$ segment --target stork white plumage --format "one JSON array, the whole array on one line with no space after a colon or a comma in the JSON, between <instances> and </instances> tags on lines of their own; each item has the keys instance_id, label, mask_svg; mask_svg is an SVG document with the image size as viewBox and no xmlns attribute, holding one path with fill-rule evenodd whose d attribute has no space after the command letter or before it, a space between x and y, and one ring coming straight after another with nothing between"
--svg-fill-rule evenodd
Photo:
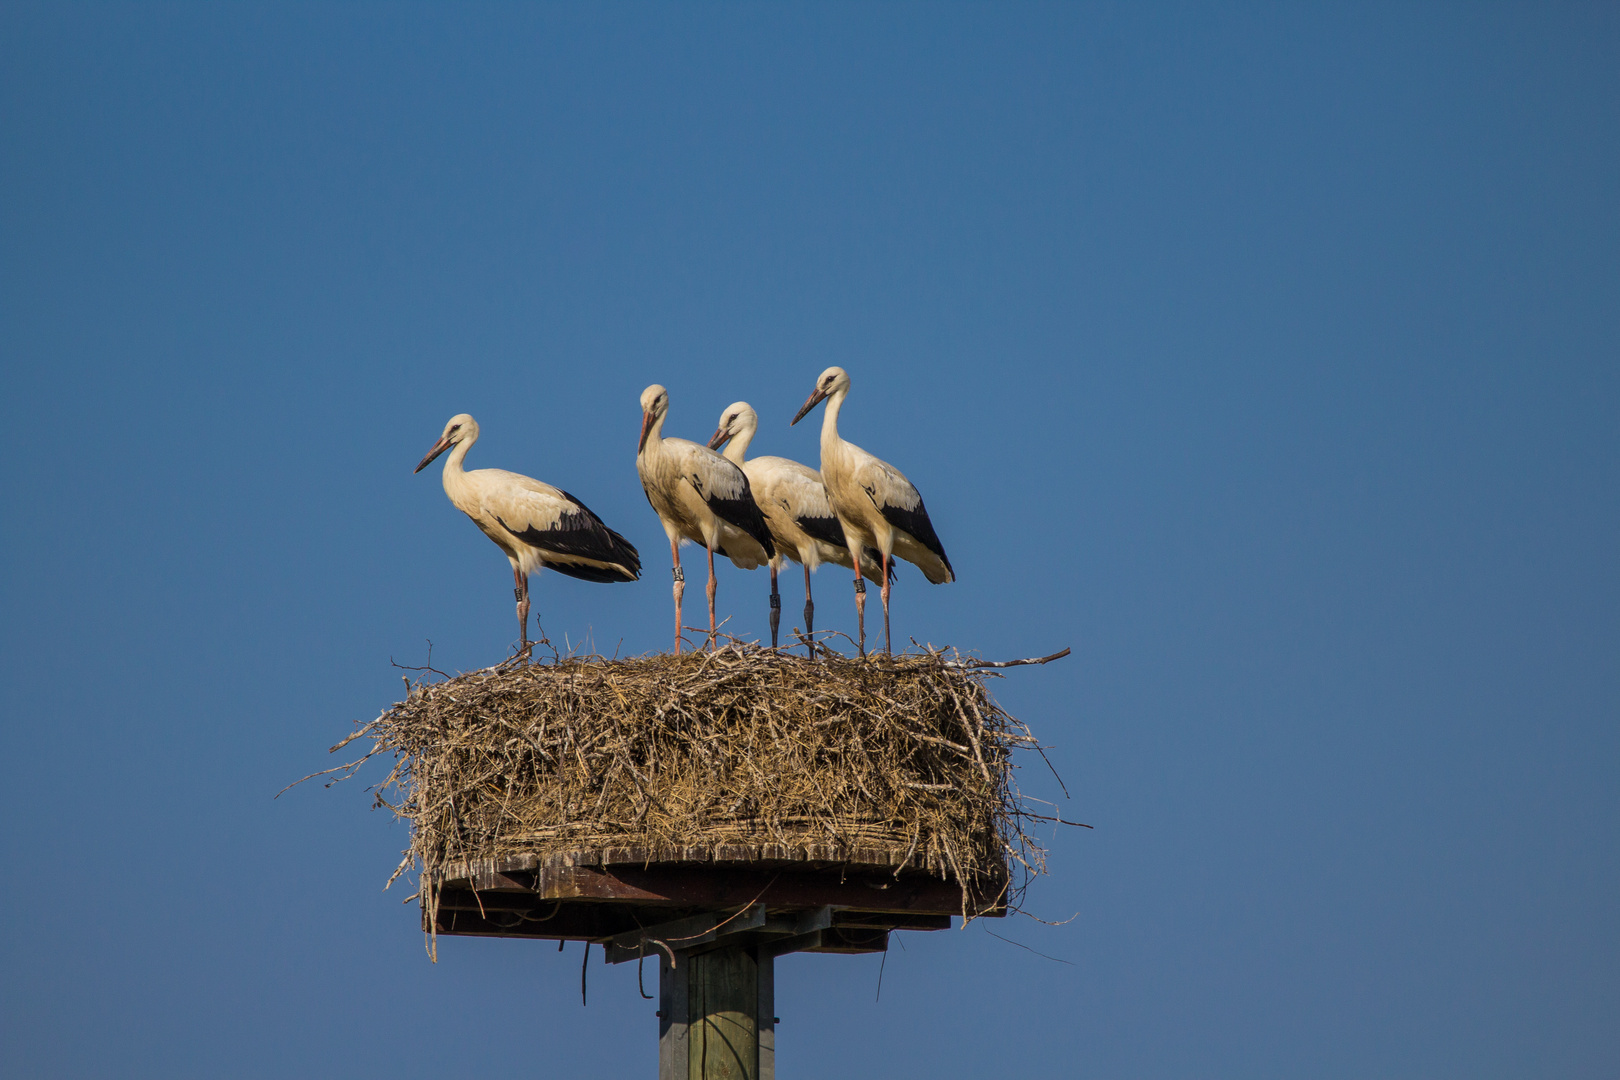
<instances>
[{"instance_id":1,"label":"stork white plumage","mask_svg":"<svg viewBox=\"0 0 1620 1080\"><path fill-rule=\"evenodd\" d=\"M522 652L528 650L527 623L529 608L528 577L545 566L569 576L596 582L621 582L639 579L640 561L636 549L620 535L605 526L595 514L567 492L523 475L499 469L464 470L463 463L480 430L472 416L460 413L448 422L441 437L413 471L419 473L447 450L451 450L443 469L443 486L452 504L466 514L506 555L513 568Z\"/></svg>"},{"instance_id":2,"label":"stork white plumage","mask_svg":"<svg viewBox=\"0 0 1620 1080\"><path fill-rule=\"evenodd\" d=\"M795 424L823 400L827 401L820 441L821 475L830 501L846 537L846 545L852 552L868 546L878 549L881 562L886 651L891 651L889 624L890 581L887 576L891 558L896 554L917 566L932 584L954 581L954 572L929 518L919 492L899 470L840 437L837 427L838 415L851 387L846 371L836 366L827 368L818 379L815 389L791 422ZM864 651L864 584L858 573L855 579L860 645Z\"/></svg>"},{"instance_id":3,"label":"stork white plumage","mask_svg":"<svg viewBox=\"0 0 1620 1080\"><path fill-rule=\"evenodd\" d=\"M666 388L654 383L641 393L642 422L636 465L645 492L670 541L676 623L674 651L680 653L684 573L680 565L679 544L684 540L704 545L707 552L709 575L707 588L710 644L717 634L715 607L717 588L714 566L714 552L721 549L737 566L750 570L769 562L776 552L766 521L752 495L747 475L736 465L703 446L684 439L662 437L662 427L670 406Z\"/></svg>"},{"instance_id":4,"label":"stork white plumage","mask_svg":"<svg viewBox=\"0 0 1620 1080\"><path fill-rule=\"evenodd\" d=\"M770 622L773 648L777 646L780 609L777 574L785 559L792 558L804 567L806 598L804 613L806 636L813 632L812 572L823 562L855 568L843 531L829 501L820 474L806 465L783 457L764 456L747 459L745 454L758 429L757 413L748 403L739 401L724 410L708 447L720 451L747 475L755 502L762 510L777 551L769 562L771 577ZM881 585L880 569L869 548L862 552L861 572L870 580Z\"/></svg>"}]
</instances>

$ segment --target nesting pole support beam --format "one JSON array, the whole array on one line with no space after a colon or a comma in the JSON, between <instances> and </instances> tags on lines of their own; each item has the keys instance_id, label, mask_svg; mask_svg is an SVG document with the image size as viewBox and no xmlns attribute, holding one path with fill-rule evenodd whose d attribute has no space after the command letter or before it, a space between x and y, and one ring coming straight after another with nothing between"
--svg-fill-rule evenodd
<instances>
[{"instance_id":1,"label":"nesting pole support beam","mask_svg":"<svg viewBox=\"0 0 1620 1080\"><path fill-rule=\"evenodd\" d=\"M619 935L603 946L609 963L623 963L656 951L660 970L659 1080L774 1080L775 1025L774 960L778 954L837 946L826 935L834 934L835 911L832 907L771 915L764 905L754 905L728 916L721 913L692 917ZM881 945L871 941L861 946L863 952L887 948L887 931L883 929Z\"/></svg>"},{"instance_id":2,"label":"nesting pole support beam","mask_svg":"<svg viewBox=\"0 0 1620 1080\"><path fill-rule=\"evenodd\" d=\"M774 957L766 946L730 946L694 954L677 953L675 965L667 955L660 955L660 997L659 1080L774 1080Z\"/></svg>"}]
</instances>

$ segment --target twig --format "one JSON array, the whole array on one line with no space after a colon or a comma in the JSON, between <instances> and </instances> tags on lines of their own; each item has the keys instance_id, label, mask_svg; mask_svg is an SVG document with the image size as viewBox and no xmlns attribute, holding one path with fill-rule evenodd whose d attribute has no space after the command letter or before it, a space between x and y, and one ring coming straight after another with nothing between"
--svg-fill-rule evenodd
<instances>
[{"instance_id":1,"label":"twig","mask_svg":"<svg viewBox=\"0 0 1620 1080\"><path fill-rule=\"evenodd\" d=\"M1035 916L1029 912L1021 910L1019 913L1035 921L1044 925L1057 927L1066 925L1079 917L1080 912L1077 912L1067 919L1055 922L1048 921Z\"/></svg>"},{"instance_id":2,"label":"twig","mask_svg":"<svg viewBox=\"0 0 1620 1080\"><path fill-rule=\"evenodd\" d=\"M1021 666L1045 664L1067 656L1071 653L1071 648L1065 648L1059 652L1044 657L994 662L978 660L954 661L952 665L977 669L1000 669Z\"/></svg>"},{"instance_id":3,"label":"twig","mask_svg":"<svg viewBox=\"0 0 1620 1080\"><path fill-rule=\"evenodd\" d=\"M1021 811L1022 815L1035 820L1048 821L1076 827L1081 827L1093 830L1094 826L1083 823L1069 821L1056 816L1047 816L1038 814L1028 811Z\"/></svg>"},{"instance_id":4,"label":"twig","mask_svg":"<svg viewBox=\"0 0 1620 1080\"><path fill-rule=\"evenodd\" d=\"M1071 966L1076 966L1070 961L1051 956L995 933L985 928L985 933L1000 940L1013 945L1049 960Z\"/></svg>"},{"instance_id":5,"label":"twig","mask_svg":"<svg viewBox=\"0 0 1620 1080\"><path fill-rule=\"evenodd\" d=\"M652 1000L654 996L646 994L644 987L643 974L643 962L645 957L644 948L642 953L638 958L638 990L642 998L648 1000Z\"/></svg>"}]
</instances>

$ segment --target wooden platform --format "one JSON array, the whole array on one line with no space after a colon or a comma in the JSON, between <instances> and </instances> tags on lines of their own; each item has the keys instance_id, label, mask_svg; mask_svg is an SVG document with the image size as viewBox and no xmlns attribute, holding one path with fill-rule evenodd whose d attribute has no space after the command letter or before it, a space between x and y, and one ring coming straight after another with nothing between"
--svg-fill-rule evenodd
<instances>
[{"instance_id":1,"label":"wooden platform","mask_svg":"<svg viewBox=\"0 0 1620 1080\"><path fill-rule=\"evenodd\" d=\"M642 939L649 928L747 918L756 925L732 925L727 935L731 945L794 941L795 946L771 951L858 952L885 951L890 930L947 930L954 916L1002 917L1005 896L970 897L965 912L962 891L955 882L914 870L896 875L889 852L858 853L866 857L835 862L788 859L652 862L641 851L580 852L545 859L524 855L477 861L452 868L441 885L436 919L423 927L441 934L592 941L608 945L610 963L621 940ZM679 946L687 950L701 945L694 940ZM747 929L746 940L734 936Z\"/></svg>"}]
</instances>

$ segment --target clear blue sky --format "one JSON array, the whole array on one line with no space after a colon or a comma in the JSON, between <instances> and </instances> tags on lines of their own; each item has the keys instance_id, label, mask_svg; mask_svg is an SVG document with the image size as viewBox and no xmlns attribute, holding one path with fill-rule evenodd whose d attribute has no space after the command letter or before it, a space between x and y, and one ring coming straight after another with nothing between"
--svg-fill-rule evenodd
<instances>
[{"instance_id":1,"label":"clear blue sky","mask_svg":"<svg viewBox=\"0 0 1620 1080\"><path fill-rule=\"evenodd\" d=\"M464 669L499 660L514 632L507 564L414 465L454 411L473 412L485 433L469 464L513 468L567 487L642 549L648 572L631 587L537 578L534 603L549 634L634 653L667 647L668 554L632 467L643 385L671 388L670 433L702 438L737 398L760 409L759 451L816 460L815 427L785 424L829 363L853 374L845 435L903 467L922 490L961 580L936 588L903 568L895 593L896 634L1006 657L1074 647L1072 659L1000 683L1000 700L1044 735L1092 832L1058 836L1032 908L1064 928L1011 919L993 930L1069 962L1052 963L980 932L912 935L890 955L877 1003L878 958L789 957L779 964L782 1077L1613 1077L1620 1064L1620 22L1613 5L999 6L4 5L0 8L0 348L8 438L3 484L4 866L0 1066L13 1077L653 1075L656 1023L629 970L594 968L590 1006L578 1003L579 946L449 939L429 965L412 908L380 890L405 839L357 785L272 795L401 689L390 659ZM765 632L764 579L725 567L719 595L739 632ZM854 622L841 571L820 577L822 625Z\"/></svg>"}]
</instances>

